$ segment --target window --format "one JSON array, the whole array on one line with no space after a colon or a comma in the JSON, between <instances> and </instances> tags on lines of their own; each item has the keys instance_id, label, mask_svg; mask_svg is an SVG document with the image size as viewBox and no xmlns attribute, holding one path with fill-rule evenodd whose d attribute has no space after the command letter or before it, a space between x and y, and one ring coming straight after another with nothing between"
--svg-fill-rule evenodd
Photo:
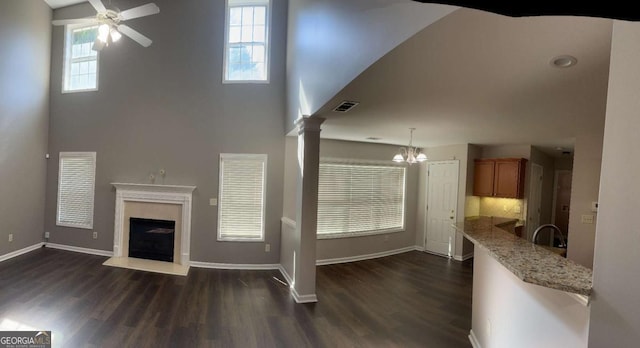
<instances>
[{"instance_id":1,"label":"window","mask_svg":"<svg viewBox=\"0 0 640 348\"><path fill-rule=\"evenodd\" d=\"M268 82L268 48L269 26L269 0L227 0L226 26L225 37L225 55L224 82Z\"/></svg>"},{"instance_id":2,"label":"window","mask_svg":"<svg viewBox=\"0 0 640 348\"><path fill-rule=\"evenodd\" d=\"M404 227L405 189L405 168L399 166L363 164L335 163L322 161L320 165L319 172L318 216L317 233L319 238L330 238L402 231Z\"/></svg>"},{"instance_id":3,"label":"window","mask_svg":"<svg viewBox=\"0 0 640 348\"><path fill-rule=\"evenodd\" d=\"M264 241L264 217L265 183L267 155L231 154L220 154L218 229L218 240L233 241Z\"/></svg>"},{"instance_id":4,"label":"window","mask_svg":"<svg viewBox=\"0 0 640 348\"><path fill-rule=\"evenodd\" d=\"M62 226L92 229L93 225L94 199L96 156L96 152L61 152L59 160L59 172L57 214L56 224Z\"/></svg>"},{"instance_id":5,"label":"window","mask_svg":"<svg viewBox=\"0 0 640 348\"><path fill-rule=\"evenodd\" d=\"M64 64L63 92L68 92L91 91L97 90L98 76L98 52L92 49L93 45L98 33L98 26L80 26L66 25Z\"/></svg>"}]
</instances>

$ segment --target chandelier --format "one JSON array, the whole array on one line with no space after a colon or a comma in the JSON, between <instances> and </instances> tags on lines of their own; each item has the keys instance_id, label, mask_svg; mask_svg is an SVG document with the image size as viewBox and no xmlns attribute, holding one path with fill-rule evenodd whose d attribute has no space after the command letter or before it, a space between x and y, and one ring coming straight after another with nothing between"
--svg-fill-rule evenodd
<instances>
[{"instance_id":1,"label":"chandelier","mask_svg":"<svg viewBox=\"0 0 640 348\"><path fill-rule=\"evenodd\" d=\"M416 128L410 128L410 139L408 147L401 147L398 153L391 159L395 162L406 162L410 164L414 164L414 163L426 161L427 159L426 155L418 150L418 148L412 146L412 140L413 132Z\"/></svg>"}]
</instances>

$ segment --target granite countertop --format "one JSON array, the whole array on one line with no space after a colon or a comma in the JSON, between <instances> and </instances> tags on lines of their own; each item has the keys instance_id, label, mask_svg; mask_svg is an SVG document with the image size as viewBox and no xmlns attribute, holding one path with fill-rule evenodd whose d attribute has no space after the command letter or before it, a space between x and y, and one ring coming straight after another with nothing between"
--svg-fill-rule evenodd
<instances>
[{"instance_id":1,"label":"granite countertop","mask_svg":"<svg viewBox=\"0 0 640 348\"><path fill-rule=\"evenodd\" d=\"M534 244L502 229L498 226L511 223L514 219L491 217L472 217L463 222L454 224L455 228L478 247L486 248L489 254L519 278L525 282L549 288L586 296L590 296L592 287L592 270L565 258L543 247Z\"/></svg>"}]
</instances>

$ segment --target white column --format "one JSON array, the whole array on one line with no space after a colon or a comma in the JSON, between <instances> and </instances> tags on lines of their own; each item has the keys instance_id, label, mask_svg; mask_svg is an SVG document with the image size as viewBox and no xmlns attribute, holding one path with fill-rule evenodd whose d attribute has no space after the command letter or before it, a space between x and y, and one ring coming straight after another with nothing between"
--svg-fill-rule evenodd
<instances>
[{"instance_id":1,"label":"white column","mask_svg":"<svg viewBox=\"0 0 640 348\"><path fill-rule=\"evenodd\" d=\"M318 193L318 185L320 138L320 126L326 119L311 117L305 117L297 120L298 132L298 168L296 198L296 229L294 245L294 252L293 283L292 292L297 303L317 302L316 291L316 245Z\"/></svg>"}]
</instances>

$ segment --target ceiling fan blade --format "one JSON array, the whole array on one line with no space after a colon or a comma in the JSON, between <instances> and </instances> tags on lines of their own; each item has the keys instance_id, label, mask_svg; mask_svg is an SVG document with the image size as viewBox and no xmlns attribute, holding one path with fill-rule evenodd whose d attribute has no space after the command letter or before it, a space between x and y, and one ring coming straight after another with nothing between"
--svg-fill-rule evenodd
<instances>
[{"instance_id":1,"label":"ceiling fan blade","mask_svg":"<svg viewBox=\"0 0 640 348\"><path fill-rule=\"evenodd\" d=\"M83 24L98 23L96 19L94 18L79 18L75 19L72 19L54 20L53 19L52 24L58 26L58 25L77 24Z\"/></svg>"},{"instance_id":2,"label":"ceiling fan blade","mask_svg":"<svg viewBox=\"0 0 640 348\"><path fill-rule=\"evenodd\" d=\"M159 7L154 3L151 3L144 5L127 10L120 12L119 16L121 20L128 20L145 16L156 14L160 12Z\"/></svg>"},{"instance_id":3,"label":"ceiling fan blade","mask_svg":"<svg viewBox=\"0 0 640 348\"><path fill-rule=\"evenodd\" d=\"M117 26L118 31L123 34L129 37L140 44L141 45L145 47L149 47L151 45L152 41L152 40L137 31L126 25L121 24Z\"/></svg>"},{"instance_id":4,"label":"ceiling fan blade","mask_svg":"<svg viewBox=\"0 0 640 348\"><path fill-rule=\"evenodd\" d=\"M102 4L101 0L88 0L89 2L94 8L98 13L105 13L107 10L103 3Z\"/></svg>"}]
</instances>

